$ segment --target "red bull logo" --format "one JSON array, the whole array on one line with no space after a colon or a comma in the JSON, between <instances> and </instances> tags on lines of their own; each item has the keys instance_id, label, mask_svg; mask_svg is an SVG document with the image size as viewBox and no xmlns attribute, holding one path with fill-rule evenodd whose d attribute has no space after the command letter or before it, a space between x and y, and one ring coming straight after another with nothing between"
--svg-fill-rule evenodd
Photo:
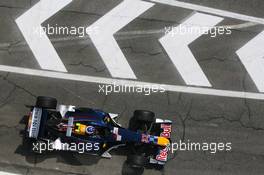
<instances>
[{"instance_id":1,"label":"red bull logo","mask_svg":"<svg viewBox=\"0 0 264 175\"><path fill-rule=\"evenodd\" d=\"M161 129L162 127L163 131L160 135L161 137L170 138L172 129L171 128L171 124L161 124Z\"/></svg>"},{"instance_id":2,"label":"red bull logo","mask_svg":"<svg viewBox=\"0 0 264 175\"><path fill-rule=\"evenodd\" d=\"M159 151L161 152L156 156L156 160L161 161L167 161L168 153L169 150L167 146L166 148L163 149Z\"/></svg>"}]
</instances>

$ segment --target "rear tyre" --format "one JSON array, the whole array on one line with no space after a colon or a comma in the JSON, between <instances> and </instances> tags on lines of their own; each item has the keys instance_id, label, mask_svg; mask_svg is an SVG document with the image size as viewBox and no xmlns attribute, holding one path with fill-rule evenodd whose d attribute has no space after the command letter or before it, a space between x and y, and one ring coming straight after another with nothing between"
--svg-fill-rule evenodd
<instances>
[{"instance_id":1,"label":"rear tyre","mask_svg":"<svg viewBox=\"0 0 264 175\"><path fill-rule=\"evenodd\" d=\"M151 123L155 121L155 114L153 112L144 110L135 110L134 112L134 116L136 119L136 120L144 122L151 122Z\"/></svg>"},{"instance_id":2,"label":"rear tyre","mask_svg":"<svg viewBox=\"0 0 264 175\"><path fill-rule=\"evenodd\" d=\"M137 131L139 130L144 132L149 130L153 122L154 124L155 120L155 115L154 113L150 111L140 110L135 110L134 113L133 117L130 120L129 125L129 129L133 131Z\"/></svg>"},{"instance_id":3,"label":"rear tyre","mask_svg":"<svg viewBox=\"0 0 264 175\"><path fill-rule=\"evenodd\" d=\"M57 105L57 101L56 99L52 97L38 96L37 99L36 103L36 107L51 109L56 109Z\"/></svg>"}]
</instances>

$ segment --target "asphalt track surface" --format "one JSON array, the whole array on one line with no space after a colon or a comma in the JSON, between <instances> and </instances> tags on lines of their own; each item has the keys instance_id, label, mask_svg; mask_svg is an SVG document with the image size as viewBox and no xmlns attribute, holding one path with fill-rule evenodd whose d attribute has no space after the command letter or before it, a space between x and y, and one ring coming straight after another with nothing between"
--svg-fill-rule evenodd
<instances>
[{"instance_id":1,"label":"asphalt track surface","mask_svg":"<svg viewBox=\"0 0 264 175\"><path fill-rule=\"evenodd\" d=\"M181 139L197 142L232 142L232 150L227 152L218 152L214 154L204 151L179 151L173 155L163 171L147 169L143 174L190 175L234 175L263 174L264 152L264 104L263 100L255 99L237 98L176 92L154 93L148 96L137 93L113 93L106 95L98 92L98 84L85 82L44 77L23 75L15 73L1 72L0 87L0 171L4 171L21 174L77 174L100 175L104 174L115 175L122 174L123 163L127 157L115 152L111 160L84 155L74 155L67 153L51 153L47 155L32 155L21 145L22 139L19 133L25 127L18 122L29 112L24 104L34 104L37 95L46 95L56 97L60 103L99 108L108 112L120 114L119 121L123 126L127 126L130 117L135 109L147 109L155 112L158 117L173 120L173 141L177 142ZM162 4L158 4L134 20L116 34L115 38L135 73L139 81L185 86L184 81L160 45L158 41L165 33L159 32L146 33L146 31L159 31L166 26L174 26L180 24L182 20L191 14L192 10L180 8ZM193 54L215 89L245 92L259 93L257 88L235 52L263 30L263 25L254 24L254 25L233 29L230 36L218 36L214 38L203 36L193 42L189 46ZM0 0L0 65L15 66L24 68L41 69L14 21L38 1L20 0ZM69 39L65 36L49 36L69 73L91 76L112 78L109 72L89 38L81 39ZM122 1L116 0L76 0L43 24L51 24L81 26L89 26ZM199 0L195 1L189 0L187 2L257 17L264 18L264 2L260 0ZM224 18L220 25L238 25L248 22L229 18ZM141 31L142 33L131 33L127 31ZM66 37L65 41L57 39L62 37Z\"/></svg>"}]
</instances>

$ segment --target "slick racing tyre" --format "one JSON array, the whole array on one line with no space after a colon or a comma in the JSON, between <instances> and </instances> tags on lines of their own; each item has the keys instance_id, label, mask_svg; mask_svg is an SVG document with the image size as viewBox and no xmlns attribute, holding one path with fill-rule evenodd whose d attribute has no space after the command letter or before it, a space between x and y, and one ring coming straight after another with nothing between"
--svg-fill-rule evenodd
<instances>
[{"instance_id":1,"label":"slick racing tyre","mask_svg":"<svg viewBox=\"0 0 264 175\"><path fill-rule=\"evenodd\" d=\"M134 116L136 119L136 120L144 122L149 122L151 123L155 121L155 114L153 112L144 110L135 110L134 112Z\"/></svg>"},{"instance_id":2,"label":"slick racing tyre","mask_svg":"<svg viewBox=\"0 0 264 175\"><path fill-rule=\"evenodd\" d=\"M57 105L57 100L55 98L42 96L38 96L37 99L36 103L36 107L51 109L56 109Z\"/></svg>"},{"instance_id":3,"label":"slick racing tyre","mask_svg":"<svg viewBox=\"0 0 264 175\"><path fill-rule=\"evenodd\" d=\"M143 156L137 155L128 155L127 158L127 163L131 166L135 168L143 168L147 163L147 158Z\"/></svg>"},{"instance_id":4,"label":"slick racing tyre","mask_svg":"<svg viewBox=\"0 0 264 175\"><path fill-rule=\"evenodd\" d=\"M129 125L129 129L133 131L137 131L139 130L144 132L149 130L153 122L155 122L155 115L154 113L150 111L140 110L135 110L134 113L133 117L130 120Z\"/></svg>"}]
</instances>

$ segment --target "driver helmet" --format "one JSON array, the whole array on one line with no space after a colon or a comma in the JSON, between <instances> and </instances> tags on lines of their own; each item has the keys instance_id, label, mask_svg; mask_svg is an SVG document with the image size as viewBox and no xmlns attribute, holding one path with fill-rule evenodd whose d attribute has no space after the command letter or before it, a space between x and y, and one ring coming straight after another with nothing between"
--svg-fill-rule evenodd
<instances>
[{"instance_id":1,"label":"driver helmet","mask_svg":"<svg viewBox=\"0 0 264 175\"><path fill-rule=\"evenodd\" d=\"M87 126L86 129L86 133L90 135L95 133L95 127L91 126Z\"/></svg>"}]
</instances>

